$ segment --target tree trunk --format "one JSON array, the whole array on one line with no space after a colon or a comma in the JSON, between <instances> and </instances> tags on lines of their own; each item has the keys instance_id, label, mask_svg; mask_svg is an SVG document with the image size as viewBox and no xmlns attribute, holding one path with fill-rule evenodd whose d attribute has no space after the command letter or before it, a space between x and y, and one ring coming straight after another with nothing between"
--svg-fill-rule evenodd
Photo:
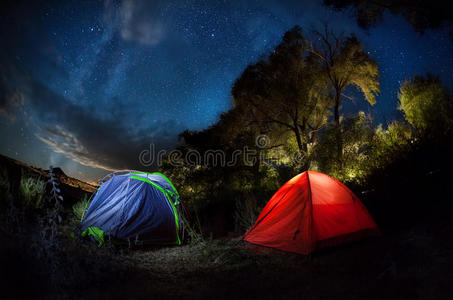
<instances>
[{"instance_id":1,"label":"tree trunk","mask_svg":"<svg viewBox=\"0 0 453 300\"><path fill-rule=\"evenodd\" d=\"M341 91L336 91L335 100L334 113L334 117L336 125L339 127L340 123L340 112L339 114L340 109L341 99L340 100L341 95Z\"/></svg>"},{"instance_id":2,"label":"tree trunk","mask_svg":"<svg viewBox=\"0 0 453 300\"><path fill-rule=\"evenodd\" d=\"M299 152L301 156L301 160L305 160L307 159L307 155L308 149L307 142L302 140L302 138L301 134L305 131L301 128L299 128L297 123L295 121L294 124L294 131L296 138L296 139L298 146Z\"/></svg>"},{"instance_id":3,"label":"tree trunk","mask_svg":"<svg viewBox=\"0 0 453 300\"><path fill-rule=\"evenodd\" d=\"M298 124L295 124L294 129L295 130L293 130L296 137L297 145L298 143L298 148L302 155L303 147L302 142L299 129L297 125Z\"/></svg>"},{"instance_id":4,"label":"tree trunk","mask_svg":"<svg viewBox=\"0 0 453 300\"><path fill-rule=\"evenodd\" d=\"M335 100L334 113L334 117L336 125L336 132L337 154L337 158L339 165L342 170L343 166L343 145L342 134L340 124L340 118L341 90L337 89L336 91Z\"/></svg>"}]
</instances>

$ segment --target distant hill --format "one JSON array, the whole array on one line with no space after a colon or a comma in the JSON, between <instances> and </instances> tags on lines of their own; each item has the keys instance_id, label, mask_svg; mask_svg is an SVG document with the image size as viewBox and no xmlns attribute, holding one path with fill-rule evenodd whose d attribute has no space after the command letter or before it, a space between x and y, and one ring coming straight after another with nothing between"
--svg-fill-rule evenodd
<instances>
[{"instance_id":1,"label":"distant hill","mask_svg":"<svg viewBox=\"0 0 453 300\"><path fill-rule=\"evenodd\" d=\"M61 168L57 167L53 167L54 174L60 183L65 205L71 205L81 199L85 193L91 194L95 191L96 187L93 185L71 177L67 176ZM46 180L50 178L49 171L31 166L25 163L3 155L0 155L0 167L5 168L8 173L8 178L11 184L16 186L20 183L20 179L24 174L41 176Z\"/></svg>"},{"instance_id":2,"label":"distant hill","mask_svg":"<svg viewBox=\"0 0 453 300\"><path fill-rule=\"evenodd\" d=\"M67 176L60 167L53 167L53 173L58 176L64 176L68 177Z\"/></svg>"}]
</instances>

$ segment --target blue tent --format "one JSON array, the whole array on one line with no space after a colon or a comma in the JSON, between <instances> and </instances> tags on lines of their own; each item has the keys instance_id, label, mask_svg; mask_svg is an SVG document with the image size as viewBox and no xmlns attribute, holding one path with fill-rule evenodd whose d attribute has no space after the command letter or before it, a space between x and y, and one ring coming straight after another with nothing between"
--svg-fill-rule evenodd
<instances>
[{"instance_id":1,"label":"blue tent","mask_svg":"<svg viewBox=\"0 0 453 300\"><path fill-rule=\"evenodd\" d=\"M102 245L104 234L119 240L149 244L181 244L180 236L182 225L179 209L179 194L169 179L160 173L148 173L136 171L122 171L109 174L102 181L81 223L83 235L92 235Z\"/></svg>"}]
</instances>

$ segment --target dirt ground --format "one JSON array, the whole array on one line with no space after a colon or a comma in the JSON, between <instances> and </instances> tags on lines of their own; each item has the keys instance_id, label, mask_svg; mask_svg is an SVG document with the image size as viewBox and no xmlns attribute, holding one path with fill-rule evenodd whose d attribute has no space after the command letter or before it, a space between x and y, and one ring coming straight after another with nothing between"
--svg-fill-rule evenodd
<instances>
[{"instance_id":1,"label":"dirt ground","mask_svg":"<svg viewBox=\"0 0 453 300\"><path fill-rule=\"evenodd\" d=\"M7 211L2 207L0 214L0 299L173 299L177 297L185 299L415 299L453 299L453 221L449 176L443 176L428 182L424 177L425 190L417 189L418 183L412 183L405 188L401 180L392 191L396 195L386 201L377 196L376 203L383 203L374 212L383 235L318 251L308 256L297 255L251 245L236 239L207 239L182 246L141 249L105 246L99 249L96 245L83 243L69 236L75 225L70 218L72 208L68 207L60 229L62 233L56 244L50 244L41 237L38 224L25 216ZM11 223L10 217L18 219Z\"/></svg>"},{"instance_id":2,"label":"dirt ground","mask_svg":"<svg viewBox=\"0 0 453 300\"><path fill-rule=\"evenodd\" d=\"M249 245L237 239L210 240L178 247L168 247L155 249L121 250L98 249L92 245L79 245L69 238L65 239L62 247L72 259L57 266L70 277L80 276L74 280L60 278L56 286L48 286L43 278L33 278L32 259L21 254L12 238L2 234L2 252L3 275L2 282L6 284L6 299L127 299L164 299L180 297L186 299L243 299L450 299L453 295L453 222L446 218L429 218L417 225L390 232L384 230L382 236L316 252L309 256L302 256Z\"/></svg>"},{"instance_id":3,"label":"dirt ground","mask_svg":"<svg viewBox=\"0 0 453 300\"><path fill-rule=\"evenodd\" d=\"M250 247L245 244L232 241L218 242L206 255L210 259L202 260L198 265L186 257L193 251L204 251L200 249L164 249L154 252L135 252L132 258L141 262L140 268L153 284L133 284L129 287L132 291L145 288L145 294L153 295L155 291L160 291L156 294L163 297L204 298L215 298L316 299L450 299L453 294L453 274L451 270L453 263L453 242L450 238L453 233L453 227L441 223L433 226L420 225L397 233L350 244L317 252L308 257L284 253L262 248Z\"/></svg>"}]
</instances>

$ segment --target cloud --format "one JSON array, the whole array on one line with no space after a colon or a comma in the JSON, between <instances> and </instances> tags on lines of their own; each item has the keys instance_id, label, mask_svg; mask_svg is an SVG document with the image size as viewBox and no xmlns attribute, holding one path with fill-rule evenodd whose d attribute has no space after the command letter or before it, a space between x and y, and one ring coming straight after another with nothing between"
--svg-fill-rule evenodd
<instances>
[{"instance_id":1,"label":"cloud","mask_svg":"<svg viewBox=\"0 0 453 300\"><path fill-rule=\"evenodd\" d=\"M13 77L19 76L16 81L21 83L16 88L18 92L14 97L10 95L8 103L15 103L22 105L29 115L33 117L33 124L36 137L54 151L63 154L68 158L83 165L107 170L128 169L142 169L139 160L139 155L142 150L149 149L151 142L157 151L161 149L170 149L177 146L176 133L182 131L182 124L173 120L152 122L148 127L142 124L150 124L143 115L135 114L134 118L130 118L125 107L120 105L118 101L113 101L110 107L102 106L103 112L102 117L96 107L82 106L73 103L64 97L54 92L39 82L28 77L22 77L17 74L9 74ZM1 88L0 99L4 99L9 95L7 89Z\"/></svg>"},{"instance_id":2,"label":"cloud","mask_svg":"<svg viewBox=\"0 0 453 300\"><path fill-rule=\"evenodd\" d=\"M68 131L64 128L58 125L53 128L46 128L43 130L45 134L37 133L35 135L38 139L42 141L54 151L60 153L73 160L85 166L104 169L110 171L114 171L115 169L110 167L110 166L102 163L92 155L90 153L87 149L74 134Z\"/></svg>"},{"instance_id":3,"label":"cloud","mask_svg":"<svg viewBox=\"0 0 453 300\"><path fill-rule=\"evenodd\" d=\"M46 106L51 102L52 111L43 110L44 106L40 100L32 101L34 112L38 119L40 126L36 136L54 151L60 153L82 165L109 170L126 169L141 169L138 157L141 151L148 148L150 143L154 143L156 149L173 148L176 143L176 139L168 137L174 137L174 131L178 132L178 124L172 121L164 122L157 122L146 129L134 130L135 123L128 124L114 113L108 118L101 118L91 110L71 104L60 97L55 100L49 100Z\"/></svg>"},{"instance_id":4,"label":"cloud","mask_svg":"<svg viewBox=\"0 0 453 300\"><path fill-rule=\"evenodd\" d=\"M36 134L40 140L44 142L52 149L83 165L107 170L126 169L140 169L138 157L141 151L148 148L150 143L155 144L156 149L171 148L176 144L176 140L168 137L173 136L178 126L174 121L158 122L145 129L133 129L141 124L139 118L136 123L129 124L113 112L109 118L101 118L93 111L86 108L74 105L62 98L54 94L54 98L38 98L31 102L34 110L42 126L40 132ZM52 107L51 111L47 110L48 105ZM35 90L35 95L40 94Z\"/></svg>"},{"instance_id":5,"label":"cloud","mask_svg":"<svg viewBox=\"0 0 453 300\"><path fill-rule=\"evenodd\" d=\"M55 152L60 153L73 160L85 166L104 169L110 171L115 171L111 167L98 162L95 158L91 156L87 149L83 146L79 139L72 133L60 126L56 125L55 128L47 128L43 131L47 134L42 136L40 133L36 133L35 136L44 143Z\"/></svg>"},{"instance_id":6,"label":"cloud","mask_svg":"<svg viewBox=\"0 0 453 300\"><path fill-rule=\"evenodd\" d=\"M106 0L104 4L104 21L109 25L117 29L122 39L127 41L131 41L146 45L155 46L161 42L164 38L164 28L160 12L164 5L164 1L127 0L123 0L118 7L114 1Z\"/></svg>"}]
</instances>

